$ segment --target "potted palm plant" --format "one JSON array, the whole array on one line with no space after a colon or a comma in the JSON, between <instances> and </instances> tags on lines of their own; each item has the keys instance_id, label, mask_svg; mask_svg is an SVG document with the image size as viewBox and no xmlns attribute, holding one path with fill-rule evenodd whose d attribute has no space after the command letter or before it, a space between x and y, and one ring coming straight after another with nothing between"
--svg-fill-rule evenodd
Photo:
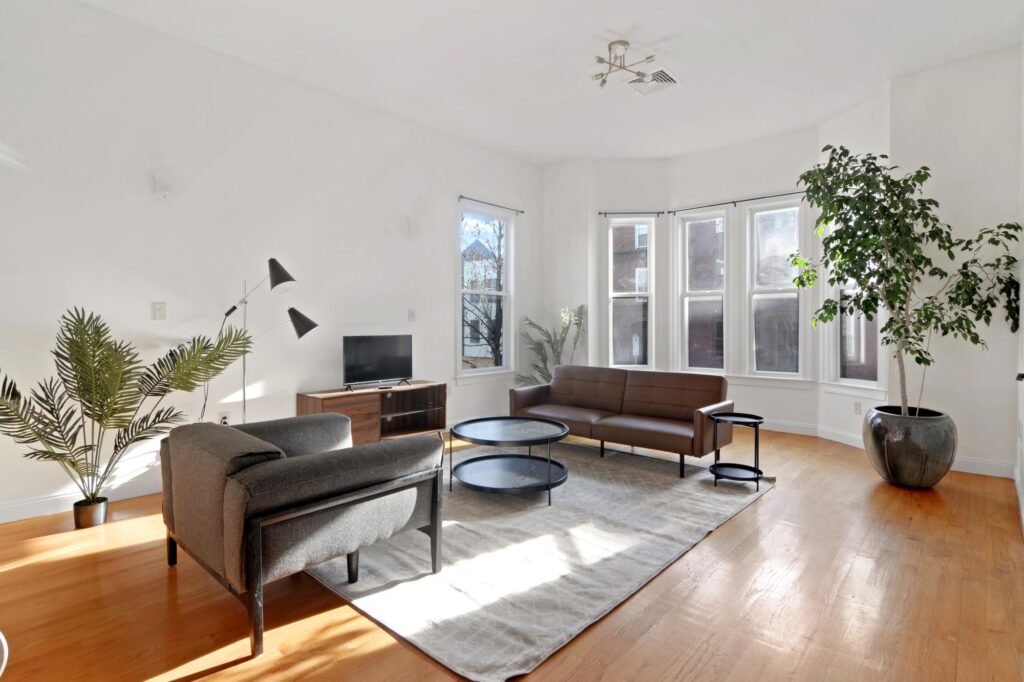
<instances>
[{"instance_id":1,"label":"potted palm plant","mask_svg":"<svg viewBox=\"0 0 1024 682\"><path fill-rule=\"evenodd\" d=\"M549 330L536 323L528 317L524 317L524 324L527 328L521 334L522 341L536 356L536 361L531 365L532 373L521 373L516 376L520 386L527 386L550 383L554 367L563 361L564 352L571 332L572 334L568 364L572 365L575 353L586 330L586 305L580 305L575 308L563 307L560 311L560 322L558 327ZM531 331L537 333L539 337L534 337Z\"/></svg>"},{"instance_id":2,"label":"potted palm plant","mask_svg":"<svg viewBox=\"0 0 1024 682\"><path fill-rule=\"evenodd\" d=\"M163 434L185 418L182 412L162 402L173 391L191 392L225 370L233 362L249 351L252 341L246 332L227 327L214 340L200 336L171 349L153 364L145 364L132 343L114 339L107 324L99 316L76 309L67 311L61 318L53 352L58 375L41 381L25 396L10 377L0 371L0 432L27 447L26 458L57 463L82 493L82 499L73 505L76 529L101 524L106 521L107 499L102 492L120 460L133 445Z\"/></svg>"},{"instance_id":3,"label":"potted palm plant","mask_svg":"<svg viewBox=\"0 0 1024 682\"><path fill-rule=\"evenodd\" d=\"M922 187L931 175L927 166L904 174L883 155L854 155L844 147L824 147L829 159L799 176L808 204L821 210L815 225L823 251L817 263L794 253L790 263L797 268L796 284L800 287L814 286L822 270L830 287L840 287L850 293L839 300L828 297L814 315L811 323L829 322L842 314L862 314L869 320L880 314L882 344L892 350L899 382L900 405L877 406L866 413L863 429L864 446L877 472L889 482L905 487L927 488L936 484L948 471L955 455L957 436L955 423L948 415L922 407L924 373L916 405L909 404L906 365L908 359L926 368L935 362L929 346L934 336L952 336L984 348L978 323L990 324L999 309L1014 332L1019 325L1019 284L1016 274L1017 259L1012 252L1022 229L1018 223L1007 223L981 229L971 238L954 238L951 227L937 217L938 202L923 195Z\"/></svg>"}]
</instances>

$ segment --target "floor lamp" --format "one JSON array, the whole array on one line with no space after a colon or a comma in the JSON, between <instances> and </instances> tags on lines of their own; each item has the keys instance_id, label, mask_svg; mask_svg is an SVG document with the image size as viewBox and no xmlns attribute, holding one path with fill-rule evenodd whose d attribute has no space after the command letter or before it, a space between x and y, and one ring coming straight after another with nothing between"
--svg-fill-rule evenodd
<instances>
[{"instance_id":1,"label":"floor lamp","mask_svg":"<svg viewBox=\"0 0 1024 682\"><path fill-rule=\"evenodd\" d=\"M279 293L283 293L293 288L297 281L274 257L268 260L268 274L249 290L247 282L243 282L243 297L226 311L221 326L222 330L227 319L241 307L243 316L242 327L247 330L247 308L250 296L258 290L264 283L269 281L270 290ZM298 339L300 339L319 325L293 307L287 309L289 319L274 327L255 336L254 340L291 322ZM247 355L242 355L242 369L243 373L242 382L242 423L246 423L247 413Z\"/></svg>"}]
</instances>

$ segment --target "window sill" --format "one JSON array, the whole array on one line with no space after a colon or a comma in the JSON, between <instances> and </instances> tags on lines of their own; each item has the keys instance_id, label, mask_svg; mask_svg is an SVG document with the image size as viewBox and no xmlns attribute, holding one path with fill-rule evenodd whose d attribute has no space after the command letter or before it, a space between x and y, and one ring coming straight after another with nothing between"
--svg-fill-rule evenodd
<instances>
[{"instance_id":1,"label":"window sill","mask_svg":"<svg viewBox=\"0 0 1024 682\"><path fill-rule=\"evenodd\" d=\"M456 376L454 381L456 385L472 385L496 382L515 379L516 371L508 369L499 369L501 370L479 371L466 373Z\"/></svg>"},{"instance_id":2,"label":"window sill","mask_svg":"<svg viewBox=\"0 0 1024 682\"><path fill-rule=\"evenodd\" d=\"M875 400L886 400L888 396L888 391L881 387L842 382L833 382L821 381L820 384L823 392L831 394L867 398Z\"/></svg>"},{"instance_id":3,"label":"window sill","mask_svg":"<svg viewBox=\"0 0 1024 682\"><path fill-rule=\"evenodd\" d=\"M797 377L736 375L725 375L727 380L730 384L739 386L768 387L775 388L784 387L788 389L809 391L814 390L818 382Z\"/></svg>"}]
</instances>

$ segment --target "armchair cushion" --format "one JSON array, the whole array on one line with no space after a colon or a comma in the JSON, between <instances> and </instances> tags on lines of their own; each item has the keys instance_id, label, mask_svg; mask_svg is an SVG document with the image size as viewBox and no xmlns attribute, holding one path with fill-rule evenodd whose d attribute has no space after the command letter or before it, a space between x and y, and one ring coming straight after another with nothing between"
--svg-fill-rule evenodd
<instances>
[{"instance_id":1,"label":"armchair cushion","mask_svg":"<svg viewBox=\"0 0 1024 682\"><path fill-rule=\"evenodd\" d=\"M228 478L232 475L257 465L275 460L284 461L284 454L276 446L230 427L198 422L173 429L168 436L168 449L170 456L169 478L174 532L188 539L189 549L213 570L224 572L224 535L220 521L223 517L225 488Z\"/></svg>"},{"instance_id":2,"label":"armchair cushion","mask_svg":"<svg viewBox=\"0 0 1024 682\"><path fill-rule=\"evenodd\" d=\"M293 457L326 452L352 446L350 418L339 413L324 413L238 425L233 428L277 446L289 457Z\"/></svg>"}]
</instances>

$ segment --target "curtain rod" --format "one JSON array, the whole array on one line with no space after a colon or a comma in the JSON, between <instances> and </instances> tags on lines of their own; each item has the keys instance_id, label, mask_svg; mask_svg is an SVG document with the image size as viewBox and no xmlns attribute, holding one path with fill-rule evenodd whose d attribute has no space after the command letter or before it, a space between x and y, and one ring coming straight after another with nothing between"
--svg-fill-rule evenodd
<instances>
[{"instance_id":1,"label":"curtain rod","mask_svg":"<svg viewBox=\"0 0 1024 682\"><path fill-rule=\"evenodd\" d=\"M525 210L518 209L505 206L481 200L459 194L459 201L468 200L480 204L511 211L517 214L525 214Z\"/></svg>"},{"instance_id":2,"label":"curtain rod","mask_svg":"<svg viewBox=\"0 0 1024 682\"><path fill-rule=\"evenodd\" d=\"M670 210L666 212L673 215L678 213L720 206L730 205L735 206L740 203L798 195L803 195L804 191L792 191L787 192L726 201Z\"/></svg>"},{"instance_id":3,"label":"curtain rod","mask_svg":"<svg viewBox=\"0 0 1024 682\"><path fill-rule=\"evenodd\" d=\"M598 215L606 217L611 216L629 216L652 215L657 217L663 215L666 211L643 211L621 212L611 212L605 211L603 212L598 212Z\"/></svg>"}]
</instances>

